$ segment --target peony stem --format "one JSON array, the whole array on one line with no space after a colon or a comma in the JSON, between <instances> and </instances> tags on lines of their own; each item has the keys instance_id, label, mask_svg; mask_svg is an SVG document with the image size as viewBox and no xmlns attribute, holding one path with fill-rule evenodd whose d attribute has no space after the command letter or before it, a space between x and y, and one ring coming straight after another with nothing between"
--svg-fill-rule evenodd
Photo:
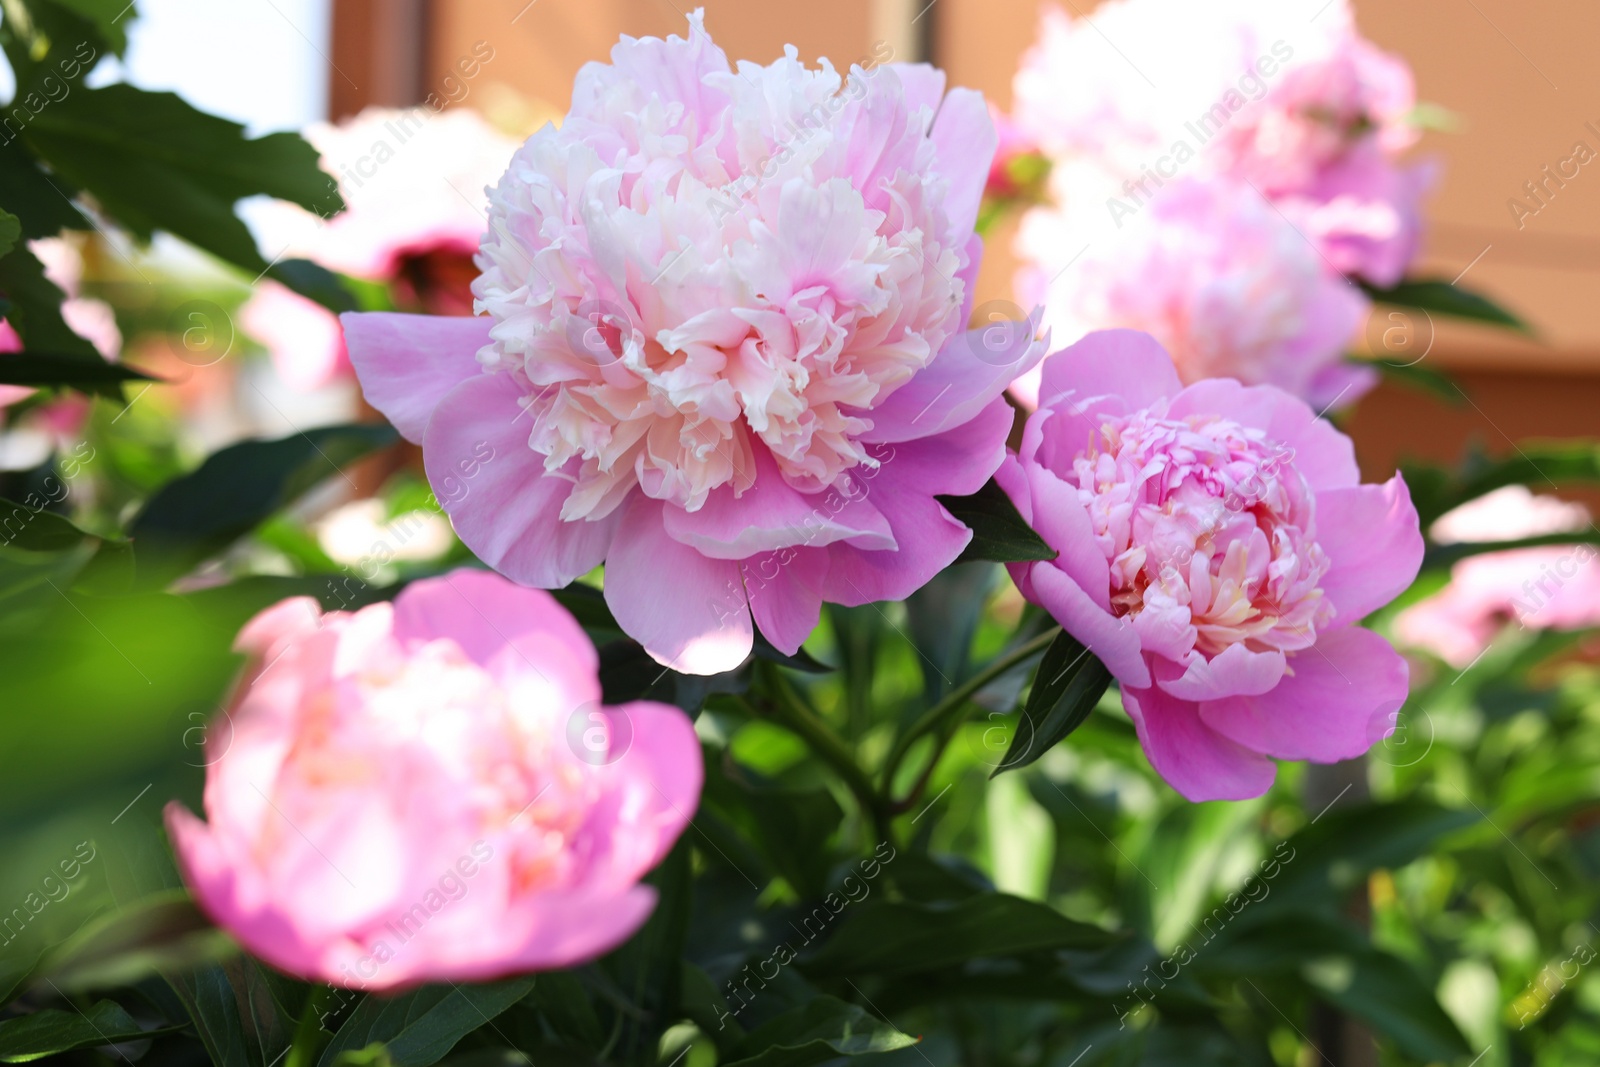
<instances>
[{"instance_id":1,"label":"peony stem","mask_svg":"<svg viewBox=\"0 0 1600 1067\"><path fill-rule=\"evenodd\" d=\"M921 716L896 742L885 764L882 789L886 796L892 793L895 778L910 749L919 738L930 732L938 732L944 740L937 743L928 768L907 799L912 799L924 784L942 755L944 744L965 715L970 698L987 684L1030 658L1043 652L1061 632L1060 627L1054 627L1013 650L998 657Z\"/></svg>"},{"instance_id":2,"label":"peony stem","mask_svg":"<svg viewBox=\"0 0 1600 1067\"><path fill-rule=\"evenodd\" d=\"M886 803L842 739L815 713L779 670L764 662L760 667L769 692L776 721L801 737L821 759L832 767L856 797L864 812L870 819L882 840L888 840L889 821Z\"/></svg>"}]
</instances>

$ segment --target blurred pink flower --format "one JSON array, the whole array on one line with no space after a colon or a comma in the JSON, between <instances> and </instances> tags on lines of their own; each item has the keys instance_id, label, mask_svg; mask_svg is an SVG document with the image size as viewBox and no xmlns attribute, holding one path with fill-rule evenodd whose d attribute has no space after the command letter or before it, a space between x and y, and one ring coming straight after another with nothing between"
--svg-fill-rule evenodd
<instances>
[{"instance_id":1,"label":"blurred pink flower","mask_svg":"<svg viewBox=\"0 0 1600 1067\"><path fill-rule=\"evenodd\" d=\"M517 141L502 134L471 109L451 109L436 114L421 106L408 109L369 108L339 124L314 123L303 134L320 153L323 170L335 176L348 209L325 220L282 201L263 217L261 240L269 252L310 259L332 271L379 282L395 278L408 257L443 249L469 258L476 250L485 226L486 188L497 181L517 148Z\"/></svg>"},{"instance_id":2,"label":"blurred pink flower","mask_svg":"<svg viewBox=\"0 0 1600 1067\"><path fill-rule=\"evenodd\" d=\"M1334 762L1358 756L1389 732L1408 691L1406 662L1381 637L1355 624L1407 588L1420 567L1423 543L1407 488L1399 475L1384 485L1360 485L1351 442L1299 400L1274 388L1214 379L1183 387L1166 352L1146 334L1112 330L1091 335L1045 362L1040 407L1026 423L1020 456L1009 458L997 477L1023 515L1060 554L1052 561L1009 565L1022 594L1045 608L1116 676L1142 745L1156 771L1190 800L1239 799L1263 794L1275 777L1274 759Z\"/></svg>"},{"instance_id":3,"label":"blurred pink flower","mask_svg":"<svg viewBox=\"0 0 1600 1067\"><path fill-rule=\"evenodd\" d=\"M320 305L276 282L262 281L239 311L240 328L267 348L273 359L279 374L290 388L309 393L353 372L338 317Z\"/></svg>"},{"instance_id":4,"label":"blurred pink flower","mask_svg":"<svg viewBox=\"0 0 1600 1067\"><path fill-rule=\"evenodd\" d=\"M981 246L973 230L995 138L981 95L945 87L943 74L925 65L806 69L793 48L772 65L732 68L695 13L688 39L623 38L606 63L581 69L567 120L530 138L495 191L474 292L489 317L466 321L376 314L345 316L350 353L368 400L423 449L428 473L462 540L490 565L527 586L558 587L605 561L605 596L621 626L663 664L694 674L732 670L752 649L755 631L792 653L817 625L822 601L852 604L904 598L953 561L972 536L934 497L975 492L999 465L1013 416L1001 393L1042 351L1028 322L1002 352L964 335Z\"/></svg>"},{"instance_id":5,"label":"blurred pink flower","mask_svg":"<svg viewBox=\"0 0 1600 1067\"><path fill-rule=\"evenodd\" d=\"M251 657L227 716L208 727L204 823L175 801L166 810L167 826L185 878L202 908L253 953L291 975L381 991L431 981L477 981L520 972L565 967L599 956L632 935L652 910L656 894L638 880L665 856L697 807L702 774L700 749L692 725L679 709L649 702L602 707L595 649L570 616L546 593L522 589L488 572L465 570L410 584L393 603L322 615L311 598L289 599L261 613L240 632L236 647Z\"/></svg>"},{"instance_id":6,"label":"blurred pink flower","mask_svg":"<svg viewBox=\"0 0 1600 1067\"><path fill-rule=\"evenodd\" d=\"M1185 384L1216 377L1234 378L1249 385L1270 383L1319 407L1352 402L1375 383L1375 372L1348 364L1343 355L1367 314L1368 303L1358 290L1328 270L1315 248L1250 188L1229 181L1185 179L1170 186L1144 212L1127 221L1114 241L1091 242L1086 249L1074 235L1080 221L1069 209L1039 208L1025 215L1017 244L1029 263L1018 276L1018 294L1026 302L1044 304L1055 335L1074 339L1098 329L1125 328L1151 333L1169 351ZM1037 403L1039 371L1017 382L1012 391L1027 405ZM1099 211L1101 201L1093 198L1077 210Z\"/></svg>"},{"instance_id":7,"label":"blurred pink flower","mask_svg":"<svg viewBox=\"0 0 1600 1067\"><path fill-rule=\"evenodd\" d=\"M485 227L488 188L504 171L518 145L470 109L452 109L438 114L421 107L401 110L370 108L338 125L319 123L305 129L305 137L321 152L323 170L336 175L347 210L325 221L288 202L276 201L259 214L261 238L269 256L307 258L335 272L389 284L400 307L444 314L471 315L471 261ZM316 303L272 282L259 285L242 310L242 327L269 351L281 375L292 388L309 392L351 373L336 316Z\"/></svg>"},{"instance_id":8,"label":"blurred pink flower","mask_svg":"<svg viewBox=\"0 0 1600 1067\"><path fill-rule=\"evenodd\" d=\"M1405 609L1395 618L1395 635L1401 643L1431 652L1454 667L1463 668L1475 661L1509 623L1524 629L1577 630L1600 626L1600 570L1595 567L1596 546L1576 543L1496 552L1469 557L1453 565L1449 584L1438 593ZM1493 542L1582 531L1593 527L1588 512L1581 505L1531 493L1523 486L1507 486L1445 514L1430 531L1438 543Z\"/></svg>"},{"instance_id":9,"label":"blurred pink flower","mask_svg":"<svg viewBox=\"0 0 1600 1067\"><path fill-rule=\"evenodd\" d=\"M1417 103L1411 71L1402 59L1382 51L1359 35L1348 0L1289 2L1282 0L1112 0L1095 8L1092 24L1046 6L1037 43L1026 55L1015 80L1016 120L1021 130L1054 157L1092 162L1120 184L1128 178L1157 189L1179 172L1240 179L1283 208L1342 270L1386 287L1397 282L1417 251L1421 199L1430 173L1397 160L1419 137L1409 118ZM1057 196L1068 201L1076 190L1062 187Z\"/></svg>"}]
</instances>

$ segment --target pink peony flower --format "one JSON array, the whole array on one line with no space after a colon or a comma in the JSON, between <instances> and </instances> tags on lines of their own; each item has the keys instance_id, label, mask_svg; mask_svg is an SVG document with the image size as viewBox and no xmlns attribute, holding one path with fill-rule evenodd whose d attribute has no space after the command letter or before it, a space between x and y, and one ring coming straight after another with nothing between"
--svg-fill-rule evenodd
<instances>
[{"instance_id":1,"label":"pink peony flower","mask_svg":"<svg viewBox=\"0 0 1600 1067\"><path fill-rule=\"evenodd\" d=\"M1417 100L1408 66L1360 36L1347 0L1292 2L1281 0L1113 0L1096 8L1092 19L1071 19L1054 7L1043 9L1039 42L1028 52L1015 79L1016 123L1053 158L1091 162L1121 187L1125 180L1144 183L1144 195L1120 188L1111 195L1129 199L1146 195L1180 173L1245 181L1284 210L1322 249L1339 270L1387 287L1398 282L1418 248L1421 197L1430 181L1429 169L1404 165L1397 159L1419 136L1408 120ZM1080 189L1058 189L1062 202L1069 202Z\"/></svg>"},{"instance_id":2,"label":"pink peony flower","mask_svg":"<svg viewBox=\"0 0 1600 1067\"><path fill-rule=\"evenodd\" d=\"M1214 379L1183 387L1166 352L1148 335L1112 330L1092 335L1045 362L1040 407L1026 423L1020 456L1009 458L997 478L1024 516L1060 554L1054 561L1010 565L1017 586L1103 661L1121 685L1123 700L1153 767L1192 801L1260 796L1275 778L1274 758L1331 762L1357 757L1389 732L1407 691L1407 664L1381 637L1355 624L1407 588L1419 569L1423 547L1415 510L1400 475L1383 485L1360 485L1351 442L1300 401L1274 388Z\"/></svg>"},{"instance_id":3,"label":"pink peony flower","mask_svg":"<svg viewBox=\"0 0 1600 1067\"><path fill-rule=\"evenodd\" d=\"M1018 294L1026 301L1042 303L1055 335L1074 339L1099 329L1124 328L1150 333L1169 351L1185 384L1216 377L1277 386L1321 408L1353 401L1376 383L1375 372L1348 364L1343 354L1364 320L1369 304L1359 291L1328 269L1315 247L1252 189L1229 181L1184 179L1167 187L1145 211L1121 222L1114 235L1095 234L1093 224L1103 218L1102 199L1093 197L1069 207L1040 207L1025 215L1017 246L1029 263L1018 277ZM1017 382L1012 391L1027 405L1037 403L1039 371Z\"/></svg>"},{"instance_id":4,"label":"pink peony flower","mask_svg":"<svg viewBox=\"0 0 1600 1067\"><path fill-rule=\"evenodd\" d=\"M1395 619L1395 634L1400 643L1424 650L1461 669L1475 661L1511 622L1524 629L1570 631L1600 626L1600 570L1594 565L1597 549L1590 544L1570 544L1487 553L1463 559L1452 567L1449 584L1440 592L1405 609ZM1582 531L1593 526L1588 511L1580 505L1532 493L1523 486L1507 486L1449 512L1434 523L1431 533L1439 543L1500 541Z\"/></svg>"},{"instance_id":5,"label":"pink peony flower","mask_svg":"<svg viewBox=\"0 0 1600 1067\"><path fill-rule=\"evenodd\" d=\"M290 388L300 392L312 392L352 373L350 362L338 317L324 307L276 282L263 280L239 309L239 324L243 331L266 348L280 376Z\"/></svg>"},{"instance_id":6,"label":"pink peony flower","mask_svg":"<svg viewBox=\"0 0 1600 1067\"><path fill-rule=\"evenodd\" d=\"M473 981L584 962L621 943L646 920L656 895L638 880L664 857L696 809L702 776L700 748L690 721L676 708L648 702L602 707L595 649L573 620L549 597L481 571L464 570L409 585L393 603L322 615L311 598L288 599L256 616L240 633L236 647L251 657L227 717L210 726L204 824L175 801L166 810L167 827L186 881L202 908L252 952L290 975L382 991L432 981Z\"/></svg>"},{"instance_id":7,"label":"pink peony flower","mask_svg":"<svg viewBox=\"0 0 1600 1067\"><path fill-rule=\"evenodd\" d=\"M403 110L370 108L338 125L318 123L303 132L321 154L323 169L336 176L348 209L326 221L288 202L274 201L256 214L267 256L307 258L337 273L390 284L401 307L443 314L471 314L471 260L485 226L486 188L497 180L518 145L470 109L453 109L438 114L422 106ZM242 309L241 326L268 350L285 381L296 390L313 391L351 373L337 318L318 304L274 283L259 285Z\"/></svg>"},{"instance_id":8,"label":"pink peony flower","mask_svg":"<svg viewBox=\"0 0 1600 1067\"><path fill-rule=\"evenodd\" d=\"M663 664L696 675L732 670L751 651L755 626L780 650L795 651L817 623L822 601L855 604L906 597L955 559L971 536L934 498L977 491L999 465L1013 416L1000 393L1042 354L1030 321L999 349L965 333L981 245L972 232L995 138L980 94L944 88L943 74L925 65L806 69L792 47L775 64L731 66L694 15L688 39L621 39L609 65L590 63L579 73L568 118L528 140L495 190L474 293L487 316L469 321L372 314L345 316L350 353L368 400L423 449L428 473L462 540L495 569L528 586L558 587L605 561L605 596L620 625Z\"/></svg>"}]
</instances>

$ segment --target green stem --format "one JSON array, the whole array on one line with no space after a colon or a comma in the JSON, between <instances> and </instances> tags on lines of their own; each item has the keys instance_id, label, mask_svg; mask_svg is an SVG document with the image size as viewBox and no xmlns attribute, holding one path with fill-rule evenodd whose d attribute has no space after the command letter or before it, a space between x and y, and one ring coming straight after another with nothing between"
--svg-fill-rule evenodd
<instances>
[{"instance_id":1,"label":"green stem","mask_svg":"<svg viewBox=\"0 0 1600 1067\"><path fill-rule=\"evenodd\" d=\"M804 739L818 757L831 766L855 796L882 839L887 839L889 818L886 804L850 750L834 731L818 716L776 667L762 662L759 667L767 683L766 688L771 697L775 720Z\"/></svg>"},{"instance_id":2,"label":"green stem","mask_svg":"<svg viewBox=\"0 0 1600 1067\"><path fill-rule=\"evenodd\" d=\"M885 795L889 795L900 767L915 742L927 733L936 732L948 736L966 713L969 699L987 684L1028 659L1044 651L1061 632L1060 627L1055 627L998 657L921 716L896 742L885 764L882 789ZM932 759L935 764L942 753L942 748L934 753Z\"/></svg>"},{"instance_id":3,"label":"green stem","mask_svg":"<svg viewBox=\"0 0 1600 1067\"><path fill-rule=\"evenodd\" d=\"M333 1036L322 1026L322 1015L334 1009L342 995L329 986L317 985L312 988L298 1022L291 1046L282 1067L312 1067L317 1061L324 1047Z\"/></svg>"}]
</instances>

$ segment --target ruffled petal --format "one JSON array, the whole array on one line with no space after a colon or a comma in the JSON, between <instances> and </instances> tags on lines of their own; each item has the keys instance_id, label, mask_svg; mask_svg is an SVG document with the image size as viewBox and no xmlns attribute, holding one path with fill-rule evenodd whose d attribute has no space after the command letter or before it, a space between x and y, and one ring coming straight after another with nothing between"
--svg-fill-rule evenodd
<instances>
[{"instance_id":1,"label":"ruffled petal","mask_svg":"<svg viewBox=\"0 0 1600 1067\"><path fill-rule=\"evenodd\" d=\"M713 559L738 560L769 551L797 546L821 547L845 540L863 549L892 550L897 546L888 523L861 491L864 484L856 471L843 476L844 489L833 487L819 493L802 493L788 485L766 447L755 447L755 483L738 496L729 484L714 490L699 510L692 512L671 505L664 509L664 522L667 535Z\"/></svg>"},{"instance_id":2,"label":"ruffled petal","mask_svg":"<svg viewBox=\"0 0 1600 1067\"><path fill-rule=\"evenodd\" d=\"M1304 402L1270 385L1247 387L1232 379L1210 379L1194 383L1175 398L1168 412L1171 417L1180 418L1192 415L1222 415L1246 425L1261 428L1270 440L1285 446L1293 455L1286 457L1316 491L1356 486L1361 480L1351 439L1318 415Z\"/></svg>"},{"instance_id":3,"label":"ruffled petal","mask_svg":"<svg viewBox=\"0 0 1600 1067\"><path fill-rule=\"evenodd\" d=\"M1182 666L1182 673L1156 679L1160 688L1177 699L1196 702L1218 700L1234 696L1251 697L1269 693L1285 676L1287 661L1284 653L1277 650L1258 652L1251 651L1242 643L1236 643L1208 660L1201 652L1192 651Z\"/></svg>"}]
</instances>

